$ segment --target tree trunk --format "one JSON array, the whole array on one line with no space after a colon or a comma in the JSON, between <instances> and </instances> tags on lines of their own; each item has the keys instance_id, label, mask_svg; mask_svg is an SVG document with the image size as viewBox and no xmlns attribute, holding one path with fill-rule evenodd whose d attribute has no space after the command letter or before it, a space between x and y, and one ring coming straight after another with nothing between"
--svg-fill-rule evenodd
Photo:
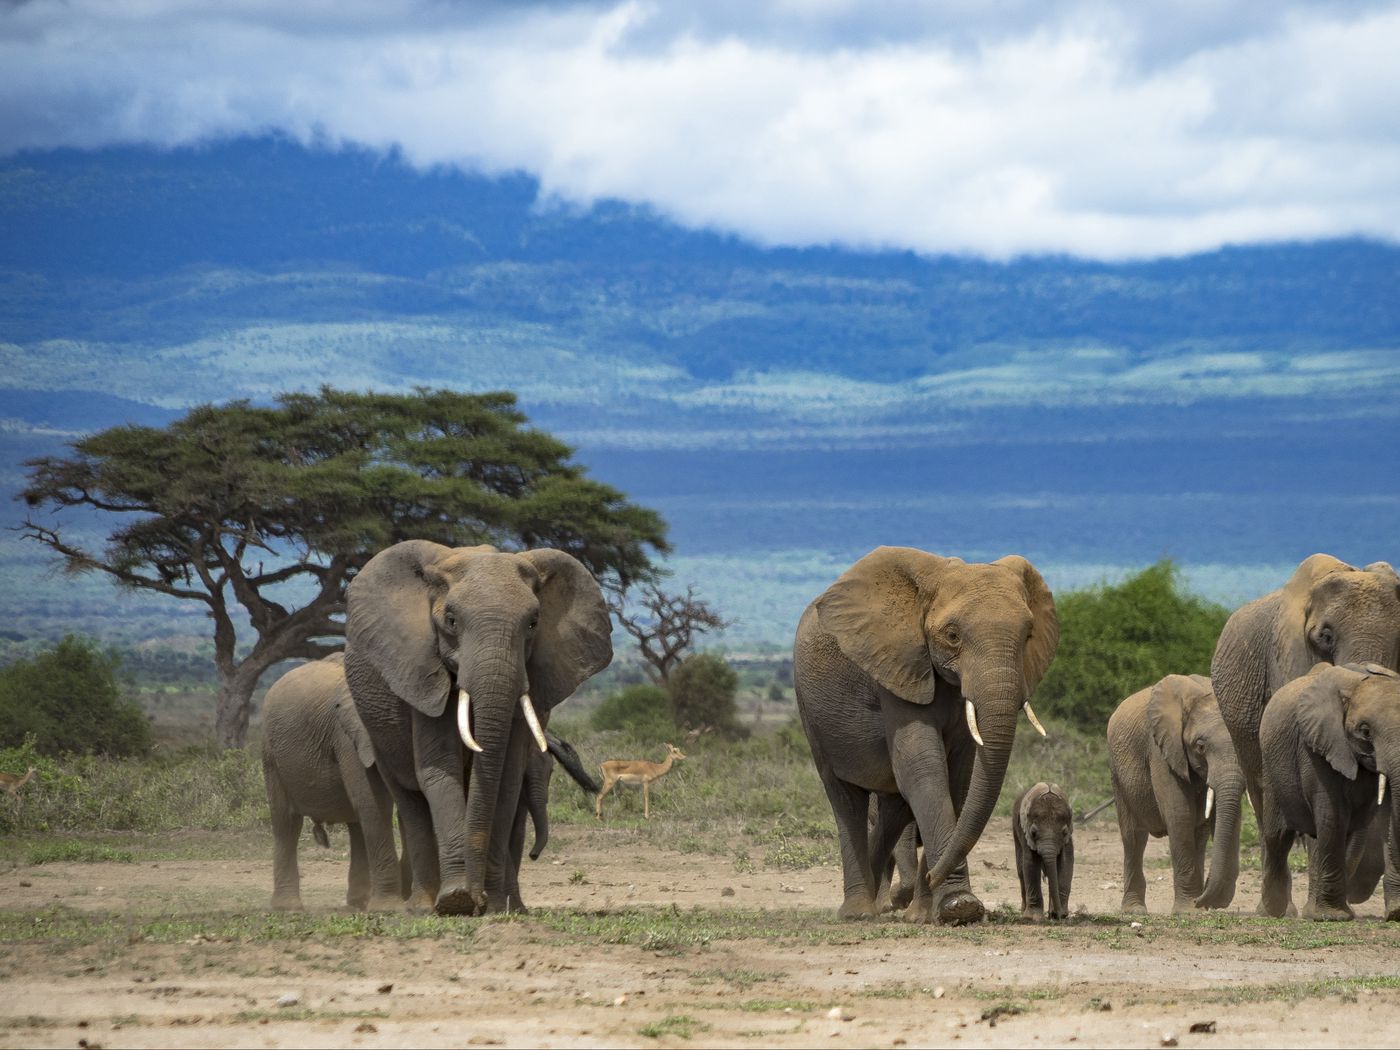
<instances>
[{"instance_id":1,"label":"tree trunk","mask_svg":"<svg viewBox=\"0 0 1400 1050\"><path fill-rule=\"evenodd\" d=\"M222 679L217 696L215 733L217 746L223 749L243 748L246 744L253 702L253 694L263 668L250 668L245 664L231 675Z\"/></svg>"}]
</instances>

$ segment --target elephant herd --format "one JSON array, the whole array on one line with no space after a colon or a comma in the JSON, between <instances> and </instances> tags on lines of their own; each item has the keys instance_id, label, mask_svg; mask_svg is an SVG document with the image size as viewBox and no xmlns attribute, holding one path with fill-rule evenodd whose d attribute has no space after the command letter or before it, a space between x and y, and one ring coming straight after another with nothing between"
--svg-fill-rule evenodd
<instances>
[{"instance_id":1,"label":"elephant herd","mask_svg":"<svg viewBox=\"0 0 1400 1050\"><path fill-rule=\"evenodd\" d=\"M547 790L556 757L585 790L598 790L567 743L546 731L551 711L611 659L611 623L599 584L581 563L559 550L508 552L407 541L377 554L349 585L346 653L288 672L268 693L264 715L264 766L274 833L274 907L300 907L295 847L305 818L351 826L349 903L358 908L434 907L440 914L477 914L522 909L519 880L527 817L535 826L535 856L547 837ZM1296 835L1307 836L1311 850L1306 918L1343 919L1384 880L1386 917L1400 920L1400 803L1386 787L1400 772L1400 580L1383 561L1359 570L1321 553L1305 560L1284 587L1235 611L1218 640L1210 676L1174 674L1124 699L1108 723L1108 755L1124 855L1123 911L1146 910L1142 856L1148 836L1168 836L1176 911L1225 907L1235 898L1243 801L1259 815L1265 915L1293 914L1287 853ZM798 710L837 828L842 862L844 919L872 918L891 900L916 921L971 922L986 911L970 885L967 859L998 803L1021 713L1043 734L1028 700L1054 658L1060 632L1051 593L1036 568L1018 555L981 565L909 548L880 547L858 561L807 607L797 628L792 669ZM1059 786L1042 781L1014 804L1013 831L1025 915L1066 916L1074 856L1070 803ZM890 869L899 861L901 894L888 895ZM404 841L400 858L392 833L394 812Z\"/></svg>"}]
</instances>

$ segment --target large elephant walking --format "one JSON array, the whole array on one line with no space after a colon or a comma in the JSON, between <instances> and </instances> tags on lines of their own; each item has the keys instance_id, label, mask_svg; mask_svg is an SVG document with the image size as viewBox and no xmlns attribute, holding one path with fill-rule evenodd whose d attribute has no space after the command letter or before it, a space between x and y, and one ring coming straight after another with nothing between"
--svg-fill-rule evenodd
<instances>
[{"instance_id":1,"label":"large elephant walking","mask_svg":"<svg viewBox=\"0 0 1400 1050\"><path fill-rule=\"evenodd\" d=\"M1378 561L1360 570L1326 554L1314 554L1303 561L1285 586L1240 608L1231 615L1218 641L1211 667L1211 678L1219 706L1245 774L1250 798L1262 822L1269 820L1269 802L1263 783L1259 731L1262 715L1271 697L1289 682L1309 672L1317 662L1371 664L1400 670L1400 578L1388 563ZM1281 895L1266 893L1258 910L1279 917L1291 908L1286 890ZM1372 874L1351 887L1351 900L1365 900L1377 881ZM1359 871L1375 873L1380 865L1376 856L1355 865ZM1275 867L1267 840L1261 844L1265 870ZM1372 852L1380 842L1372 839Z\"/></svg>"},{"instance_id":2,"label":"large elephant walking","mask_svg":"<svg viewBox=\"0 0 1400 1050\"><path fill-rule=\"evenodd\" d=\"M874 916L879 876L889 851L913 816L926 849L931 896L916 895L911 918L958 922L979 919L985 908L970 890L965 861L990 817L1002 787L1018 717L1028 701L1055 654L1059 631L1052 596L1037 570L1015 555L990 564L971 564L910 548L880 547L857 562L807 608L798 627L794 651L794 677L798 707L815 763L833 810L840 838L845 899L838 913L848 919ZM880 794L878 826L867 838L869 794Z\"/></svg>"},{"instance_id":3,"label":"large elephant walking","mask_svg":"<svg viewBox=\"0 0 1400 1050\"><path fill-rule=\"evenodd\" d=\"M488 547L454 549L426 541L405 541L376 554L348 588L346 671L351 690L403 824L412 858L415 903L431 901L440 914L475 914L506 909L519 895L510 844L530 747L545 749L544 727L553 708L611 660L611 623L599 584L582 564L564 552L546 549L504 554Z\"/></svg>"}]
</instances>

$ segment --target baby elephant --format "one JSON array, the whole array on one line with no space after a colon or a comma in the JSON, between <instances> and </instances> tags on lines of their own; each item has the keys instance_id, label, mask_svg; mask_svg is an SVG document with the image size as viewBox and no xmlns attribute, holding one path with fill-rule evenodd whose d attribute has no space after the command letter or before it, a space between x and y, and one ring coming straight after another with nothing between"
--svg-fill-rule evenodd
<instances>
[{"instance_id":1,"label":"baby elephant","mask_svg":"<svg viewBox=\"0 0 1400 1050\"><path fill-rule=\"evenodd\" d=\"M1400 875L1396 850L1400 840L1400 805L1387 780L1400 775L1400 675L1376 664L1334 666L1320 662L1307 674L1279 688L1266 707L1259 727L1263 762L1264 810L1261 832L1267 844L1262 906L1270 914L1281 914L1287 906L1291 880L1286 855L1297 833L1316 837L1309 862L1309 899L1301 915L1313 920L1348 920L1355 917L1347 898L1348 846L1355 856L1373 821L1389 821L1390 833L1385 850L1384 890L1386 919L1400 920Z\"/></svg>"},{"instance_id":2,"label":"baby elephant","mask_svg":"<svg viewBox=\"0 0 1400 1050\"><path fill-rule=\"evenodd\" d=\"M1023 792L1013 807L1013 835L1018 873L1021 885L1023 917L1039 921L1045 917L1041 881L1043 875L1048 884L1050 919L1068 918L1074 859L1072 835L1073 814L1065 792L1057 784L1040 782Z\"/></svg>"},{"instance_id":3,"label":"baby elephant","mask_svg":"<svg viewBox=\"0 0 1400 1050\"><path fill-rule=\"evenodd\" d=\"M1152 687L1137 692L1121 702L1108 722L1109 760L1124 858L1122 912L1146 912L1143 855L1149 836L1167 835L1173 871L1174 913L1187 913L1199 908L1225 908L1234 897L1238 872L1240 819L1245 780L1227 728L1221 716L1210 679L1199 675L1169 675ZM1213 832L1214 839L1208 880L1205 871L1206 848Z\"/></svg>"}]
</instances>

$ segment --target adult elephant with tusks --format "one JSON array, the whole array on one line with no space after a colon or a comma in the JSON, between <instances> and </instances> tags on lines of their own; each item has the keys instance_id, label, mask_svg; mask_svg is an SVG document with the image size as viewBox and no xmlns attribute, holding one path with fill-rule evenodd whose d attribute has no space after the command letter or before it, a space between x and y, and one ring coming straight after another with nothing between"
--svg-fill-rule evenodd
<instances>
[{"instance_id":1,"label":"adult elephant with tusks","mask_svg":"<svg viewBox=\"0 0 1400 1050\"><path fill-rule=\"evenodd\" d=\"M807 608L799 624L793 655L797 704L816 766L834 813L841 845L845 899L838 914L851 920L874 917L878 877L891 848L913 816L925 848L930 894L917 894L906 917L919 921L965 922L979 920L985 909L969 887L965 858L982 833L999 796L1021 711L1040 729L1028 701L1056 652L1059 631L1051 592L1029 561L1014 555L989 564L972 564L910 548L880 547L857 562ZM866 836L869 794L880 795L877 826Z\"/></svg>"},{"instance_id":2,"label":"adult elephant with tusks","mask_svg":"<svg viewBox=\"0 0 1400 1050\"><path fill-rule=\"evenodd\" d=\"M530 747L546 750L544 727L553 708L611 660L611 622L600 587L590 572L570 554L548 548L507 554L490 547L455 548L420 540L401 542L377 554L348 586L346 672L354 699L406 831L414 876L412 904L432 904L439 914L477 914L507 909L519 896L510 844Z\"/></svg>"}]
</instances>

